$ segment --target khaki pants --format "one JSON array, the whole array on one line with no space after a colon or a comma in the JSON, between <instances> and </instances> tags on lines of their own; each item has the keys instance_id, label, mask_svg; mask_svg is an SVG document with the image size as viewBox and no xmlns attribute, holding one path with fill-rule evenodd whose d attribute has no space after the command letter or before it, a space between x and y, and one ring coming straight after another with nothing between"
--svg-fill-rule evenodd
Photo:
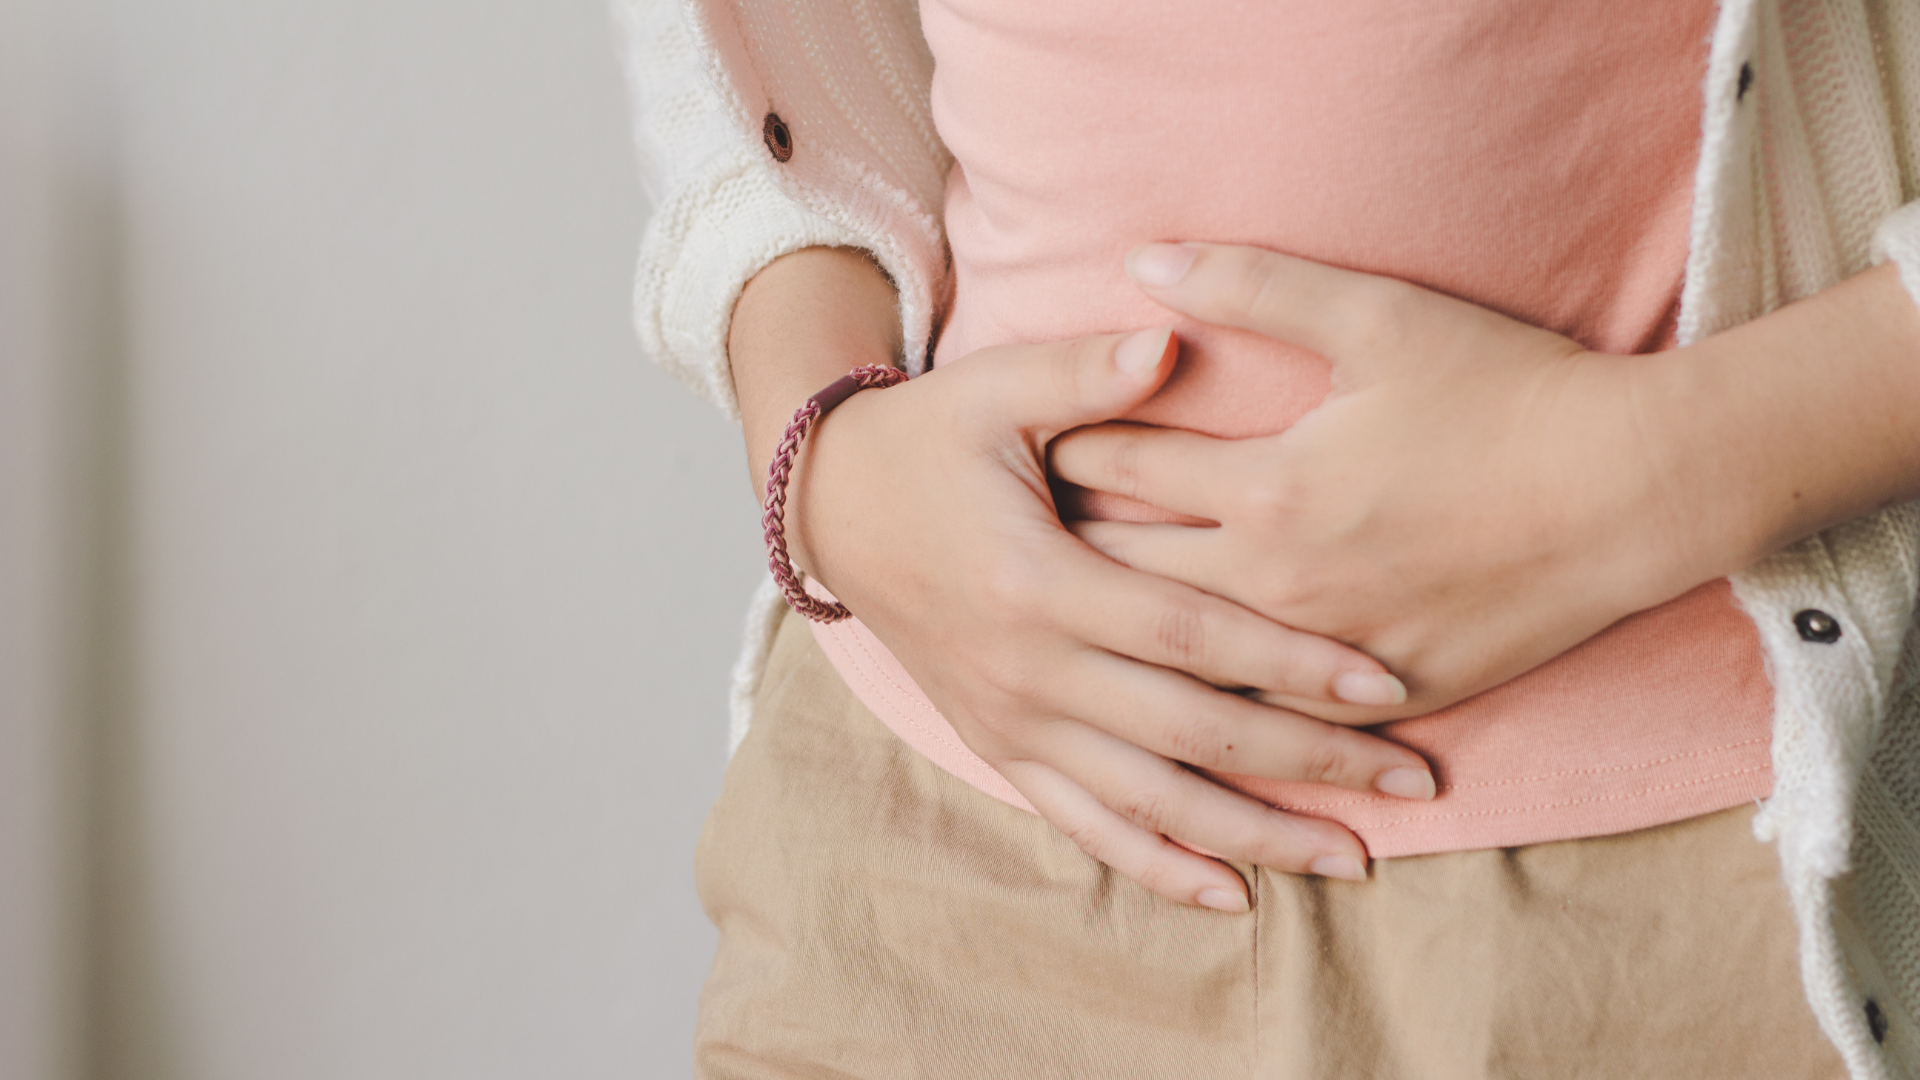
<instances>
[{"instance_id":1,"label":"khaki pants","mask_svg":"<svg viewBox=\"0 0 1920 1080\"><path fill-rule=\"evenodd\" d=\"M700 841L698 885L722 942L701 1002L695 1062L702 1080L793 1078L1420 1078L1840 1078L1846 1074L1802 997L1794 930L1773 852L1750 836L1751 807L1615 837L1380 861L1368 883L1345 883L1239 867L1253 885L1254 912L1236 917L1159 900L1092 860L1040 820L981 794L912 753L853 698L796 616L787 616L746 738Z\"/></svg>"}]
</instances>

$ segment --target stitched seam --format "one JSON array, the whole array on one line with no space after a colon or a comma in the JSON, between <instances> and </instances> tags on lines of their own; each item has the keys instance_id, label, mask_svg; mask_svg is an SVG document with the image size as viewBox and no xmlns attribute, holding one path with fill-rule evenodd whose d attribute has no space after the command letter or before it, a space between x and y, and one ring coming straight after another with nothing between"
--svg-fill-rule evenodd
<instances>
[{"instance_id":1,"label":"stitched seam","mask_svg":"<svg viewBox=\"0 0 1920 1080\"><path fill-rule=\"evenodd\" d=\"M1414 823L1515 814L1613 801L1704 784L1767 770L1770 764L1632 791L1566 802L1438 815L1418 815L1366 828L1387 829ZM1756 737L1711 748L1677 754L1635 765L1561 771L1530 777L1444 786L1441 791L1471 790L1536 782L1573 776L1629 772L1767 742L1770 737ZM943 721L944 717L924 698L924 693L909 690L886 673L865 641L850 629L843 633L872 668L860 671L871 683L885 685L910 700L917 709ZM936 743L991 770L991 766L963 744L956 743L928 725L925 720L898 707L893 701L886 701L889 711ZM1309 812L1372 804L1374 799L1354 799L1331 802L1284 806L1284 810Z\"/></svg>"},{"instance_id":2,"label":"stitched seam","mask_svg":"<svg viewBox=\"0 0 1920 1080\"><path fill-rule=\"evenodd\" d=\"M945 722L945 719L924 697L924 693L912 693L889 676L880 665L865 641L850 628L844 631L836 630L832 632L844 634L872 666L872 671L861 671L873 683L883 683L905 696L919 709ZM927 725L925 721L900 709L893 701L884 702L898 718L920 731L935 742L968 758L991 770L991 766L962 744L957 743Z\"/></svg>"},{"instance_id":3,"label":"stitched seam","mask_svg":"<svg viewBox=\"0 0 1920 1080\"><path fill-rule=\"evenodd\" d=\"M1740 748L1769 742L1772 736L1759 736L1715 747L1689 751L1637 764L1577 769L1535 775L1439 786L1437 794L1458 791L1467 791L1534 783L1577 776L1595 776L1639 771L1674 762L1721 753ZM1300 805L1294 808L1319 810L1371 804L1377 801L1377 797L1362 797Z\"/></svg>"},{"instance_id":4,"label":"stitched seam","mask_svg":"<svg viewBox=\"0 0 1920 1080\"><path fill-rule=\"evenodd\" d=\"M1357 827L1370 831L1389 829L1409 824L1421 824L1441 821L1491 817L1558 809L1638 798L1655 793L1699 786L1717 781L1764 772L1771 767L1762 765L1634 791L1560 802L1472 811L1462 811L1445 815L1418 815L1383 823L1362 825ZM1278 808L1289 811L1321 808L1284 806Z\"/></svg>"}]
</instances>

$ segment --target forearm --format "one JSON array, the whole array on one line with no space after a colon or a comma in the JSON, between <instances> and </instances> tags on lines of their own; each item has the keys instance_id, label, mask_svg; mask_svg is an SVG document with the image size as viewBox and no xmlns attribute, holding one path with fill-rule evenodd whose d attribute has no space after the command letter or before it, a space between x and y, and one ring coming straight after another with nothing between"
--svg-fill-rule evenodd
<instances>
[{"instance_id":1,"label":"forearm","mask_svg":"<svg viewBox=\"0 0 1920 1080\"><path fill-rule=\"evenodd\" d=\"M744 288L731 319L728 347L736 394L740 404L754 489L758 494L774 451L794 411L814 393L856 366L896 363L901 338L895 289L865 253L843 248L809 248L782 257L761 270Z\"/></svg>"},{"instance_id":2,"label":"forearm","mask_svg":"<svg viewBox=\"0 0 1920 1080\"><path fill-rule=\"evenodd\" d=\"M735 390L740 405L751 481L757 499L765 483L769 463L795 410L813 394L857 366L895 363L901 340L896 293L886 277L864 253L843 248L808 248L778 259L759 272L746 286L735 308L730 326L728 349ZM795 528L788 529L795 559L804 569L808 564Z\"/></svg>"},{"instance_id":3,"label":"forearm","mask_svg":"<svg viewBox=\"0 0 1920 1080\"><path fill-rule=\"evenodd\" d=\"M1692 523L1706 572L1734 572L1802 537L1895 503L1920 498L1920 314L1891 266L1882 266L1780 310L1650 362L1646 410L1664 436L1669 475L1680 476L1681 511Z\"/></svg>"}]
</instances>

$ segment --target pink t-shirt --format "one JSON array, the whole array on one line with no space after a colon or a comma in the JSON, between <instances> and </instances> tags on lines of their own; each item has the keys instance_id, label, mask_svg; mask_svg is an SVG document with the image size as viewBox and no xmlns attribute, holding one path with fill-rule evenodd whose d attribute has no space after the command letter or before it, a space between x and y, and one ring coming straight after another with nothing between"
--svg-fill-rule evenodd
<instances>
[{"instance_id":1,"label":"pink t-shirt","mask_svg":"<svg viewBox=\"0 0 1920 1080\"><path fill-rule=\"evenodd\" d=\"M1067 0L922 0L923 25L936 61L932 102L937 130L956 156L945 207L957 290L934 361L946 364L986 345L1043 341L1164 325L1171 317L1126 280L1123 254L1153 239L1248 243L1415 282L1564 333L1602 352L1639 353L1670 347L1683 272L1712 0L1340 0L1186 0L1178 5ZM1278 806L1347 823L1377 856L1505 846L1628 831L1722 809L1769 793L1771 697L1756 631L1721 580L1624 622L1530 674L1442 712L1377 728L1433 762L1441 794L1432 804L1235 776L1223 780ZM1133 418L1232 438L1279 432L1315 406L1328 390L1328 365L1312 353L1253 335L1177 321L1183 354L1171 382ZM815 630L855 693L907 741L954 774L1017 806L1025 801L964 746L895 660L865 628L852 621ZM1104 498L1087 505L1098 516L1165 520L1155 509Z\"/></svg>"}]
</instances>

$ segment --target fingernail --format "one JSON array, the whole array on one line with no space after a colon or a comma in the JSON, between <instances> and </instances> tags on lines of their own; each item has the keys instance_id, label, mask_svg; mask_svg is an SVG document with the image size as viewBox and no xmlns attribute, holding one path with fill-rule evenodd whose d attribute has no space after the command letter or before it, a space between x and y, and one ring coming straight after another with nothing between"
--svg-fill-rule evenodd
<instances>
[{"instance_id":1,"label":"fingernail","mask_svg":"<svg viewBox=\"0 0 1920 1080\"><path fill-rule=\"evenodd\" d=\"M1386 770L1377 776L1373 786L1382 793L1402 798L1421 800L1432 800L1436 794L1436 784L1430 772L1415 767L1403 766Z\"/></svg>"},{"instance_id":2,"label":"fingernail","mask_svg":"<svg viewBox=\"0 0 1920 1080\"><path fill-rule=\"evenodd\" d=\"M1406 702L1407 692L1403 683L1392 674L1367 672L1347 672L1336 677L1333 686L1335 695L1344 702L1365 705L1397 705Z\"/></svg>"},{"instance_id":3,"label":"fingernail","mask_svg":"<svg viewBox=\"0 0 1920 1080\"><path fill-rule=\"evenodd\" d=\"M1198 903L1208 908L1224 912L1243 913L1249 911L1249 904L1245 895L1235 891L1216 887L1202 890L1196 897Z\"/></svg>"},{"instance_id":4,"label":"fingernail","mask_svg":"<svg viewBox=\"0 0 1920 1080\"><path fill-rule=\"evenodd\" d=\"M1315 874L1326 877L1352 881L1365 881L1367 876L1365 869L1361 862L1352 856L1340 855L1324 855L1313 860L1309 868Z\"/></svg>"},{"instance_id":5,"label":"fingernail","mask_svg":"<svg viewBox=\"0 0 1920 1080\"><path fill-rule=\"evenodd\" d=\"M1172 288L1180 283L1197 255L1197 249L1178 244L1153 243L1136 247L1127 257L1127 268L1131 277L1139 284L1155 288Z\"/></svg>"},{"instance_id":6,"label":"fingernail","mask_svg":"<svg viewBox=\"0 0 1920 1080\"><path fill-rule=\"evenodd\" d=\"M1116 347L1113 360L1117 368L1124 373L1135 374L1152 369L1163 359L1171 342L1171 327L1158 327L1136 332L1123 339Z\"/></svg>"}]
</instances>

